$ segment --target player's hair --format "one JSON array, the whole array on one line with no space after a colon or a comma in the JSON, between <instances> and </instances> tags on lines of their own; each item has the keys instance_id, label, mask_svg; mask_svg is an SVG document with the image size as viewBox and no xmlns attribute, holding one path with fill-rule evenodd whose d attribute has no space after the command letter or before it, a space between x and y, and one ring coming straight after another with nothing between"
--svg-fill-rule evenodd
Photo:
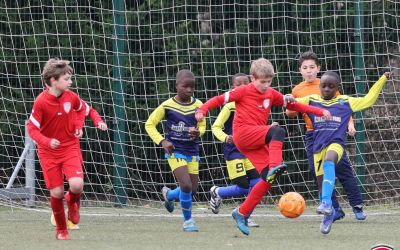
<instances>
[{"instance_id":1,"label":"player's hair","mask_svg":"<svg viewBox=\"0 0 400 250\"><path fill-rule=\"evenodd\" d=\"M244 76L248 77L249 76L243 73L237 73L231 77L231 85L232 85L236 78Z\"/></svg>"},{"instance_id":2,"label":"player's hair","mask_svg":"<svg viewBox=\"0 0 400 250\"><path fill-rule=\"evenodd\" d=\"M268 60L264 58L260 58L252 62L250 69L250 74L254 76L255 78L266 77L274 77L275 75L274 68L271 62Z\"/></svg>"},{"instance_id":3,"label":"player's hair","mask_svg":"<svg viewBox=\"0 0 400 250\"><path fill-rule=\"evenodd\" d=\"M69 64L71 63L67 60L63 60L56 58L52 58L47 61L43 69L42 76L43 82L46 84L51 85L50 80L53 76L55 80L58 80L60 76L67 74L67 73L72 74L73 70L71 66Z\"/></svg>"},{"instance_id":4,"label":"player's hair","mask_svg":"<svg viewBox=\"0 0 400 250\"><path fill-rule=\"evenodd\" d=\"M339 86L341 83L341 78L337 72L333 71L326 71L322 76L321 78L325 76L330 76L334 78L336 78L336 81L337 79Z\"/></svg>"},{"instance_id":5,"label":"player's hair","mask_svg":"<svg viewBox=\"0 0 400 250\"><path fill-rule=\"evenodd\" d=\"M310 51L305 51L307 52L302 53L299 58L298 63L299 68L300 68L304 61L307 60L314 60L315 63L318 67L320 64L318 57L314 52Z\"/></svg>"},{"instance_id":6,"label":"player's hair","mask_svg":"<svg viewBox=\"0 0 400 250\"><path fill-rule=\"evenodd\" d=\"M195 78L194 74L189 70L185 69L178 71L176 75L176 80L178 80L180 78L185 76Z\"/></svg>"}]
</instances>

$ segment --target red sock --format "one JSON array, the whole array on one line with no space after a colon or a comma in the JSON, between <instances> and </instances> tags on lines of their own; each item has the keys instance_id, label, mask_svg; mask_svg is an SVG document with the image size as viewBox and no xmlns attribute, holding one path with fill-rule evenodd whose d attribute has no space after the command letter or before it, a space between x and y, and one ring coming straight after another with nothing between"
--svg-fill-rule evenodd
<instances>
[{"instance_id":1,"label":"red sock","mask_svg":"<svg viewBox=\"0 0 400 250\"><path fill-rule=\"evenodd\" d=\"M239 212L243 215L246 216L252 212L257 205L262 200L263 196L267 193L271 186L271 184L263 180L260 180L251 190L248 196L239 208Z\"/></svg>"},{"instance_id":2,"label":"red sock","mask_svg":"<svg viewBox=\"0 0 400 250\"><path fill-rule=\"evenodd\" d=\"M65 196L66 201L71 204L72 203L79 202L80 200L80 199L82 192L77 193L73 193L69 188L69 190Z\"/></svg>"},{"instance_id":3,"label":"red sock","mask_svg":"<svg viewBox=\"0 0 400 250\"><path fill-rule=\"evenodd\" d=\"M62 198L56 198L51 196L50 201L53 212L55 218L56 224L56 229L59 230L67 230L66 220L65 215L63 200Z\"/></svg>"},{"instance_id":4,"label":"red sock","mask_svg":"<svg viewBox=\"0 0 400 250\"><path fill-rule=\"evenodd\" d=\"M277 166L281 164L282 164L283 159L282 156L282 152L283 142L274 140L272 140L269 144L269 164L270 168Z\"/></svg>"}]
</instances>

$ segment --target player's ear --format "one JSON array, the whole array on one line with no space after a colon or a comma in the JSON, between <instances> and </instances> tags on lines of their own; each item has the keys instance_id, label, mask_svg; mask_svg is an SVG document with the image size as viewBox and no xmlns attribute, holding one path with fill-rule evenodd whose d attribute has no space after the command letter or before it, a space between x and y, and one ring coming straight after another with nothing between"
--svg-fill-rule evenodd
<instances>
[{"instance_id":1,"label":"player's ear","mask_svg":"<svg viewBox=\"0 0 400 250\"><path fill-rule=\"evenodd\" d=\"M317 66L318 74L320 71L320 65Z\"/></svg>"},{"instance_id":2,"label":"player's ear","mask_svg":"<svg viewBox=\"0 0 400 250\"><path fill-rule=\"evenodd\" d=\"M50 80L50 86L52 86L56 81L55 77L51 77Z\"/></svg>"},{"instance_id":3,"label":"player's ear","mask_svg":"<svg viewBox=\"0 0 400 250\"><path fill-rule=\"evenodd\" d=\"M256 80L254 76L252 75L250 75L250 79L252 83L253 82Z\"/></svg>"}]
</instances>

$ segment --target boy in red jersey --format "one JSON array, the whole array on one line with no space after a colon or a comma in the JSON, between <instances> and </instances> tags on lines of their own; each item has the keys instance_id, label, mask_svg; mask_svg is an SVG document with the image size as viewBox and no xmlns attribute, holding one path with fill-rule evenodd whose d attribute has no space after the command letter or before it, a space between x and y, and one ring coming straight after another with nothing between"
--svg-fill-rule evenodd
<instances>
[{"instance_id":1,"label":"boy in red jersey","mask_svg":"<svg viewBox=\"0 0 400 250\"><path fill-rule=\"evenodd\" d=\"M233 139L235 144L239 151L251 161L260 174L261 180L252 189L244 202L241 206L233 211L232 215L236 222L239 229L243 234L248 235L249 230L245 219L261 200L268 191L277 178L287 169L286 165L282 163L282 149L285 133L284 129L278 126L271 126L267 125L268 119L272 106L281 106L301 112L308 112L320 116L330 117L330 113L325 110L301 104L295 102L294 98L289 96L285 96L270 87L273 78L275 74L272 64L264 58L260 58L251 64L250 75L252 81L250 84L241 86L223 94L212 98L200 107L196 112L196 120L201 121L209 110L217 107L229 102L235 101L236 111L233 123Z\"/></svg>"},{"instance_id":2,"label":"boy in red jersey","mask_svg":"<svg viewBox=\"0 0 400 250\"><path fill-rule=\"evenodd\" d=\"M83 106L85 109L85 116L90 118L96 127L103 131L105 131L108 129L107 124L103 121L101 117L95 109L87 104L86 102L81 99L82 104L83 102ZM67 228L70 230L75 230L79 229L79 228L78 224L74 224L69 218L67 221ZM83 159L82 152L80 148L80 144L78 140L79 153L80 151L80 157L81 163L83 166ZM53 213L50 220L52 225L56 227L56 223L55 218ZM68 191L65 196L65 198L68 202L70 198L70 195ZM75 203L78 204L78 211L80 208L80 200L79 200ZM46 87L49 88L48 84Z\"/></svg>"},{"instance_id":3,"label":"boy in red jersey","mask_svg":"<svg viewBox=\"0 0 400 250\"><path fill-rule=\"evenodd\" d=\"M68 61L56 59L50 59L45 65L42 73L43 81L50 87L42 92L35 100L30 118L28 124L28 129L30 137L38 144L38 155L42 168L46 186L50 191L50 202L56 222L56 239L63 240L70 240L67 228L63 204L64 192L64 174L69 184L70 189L66 198L68 207L68 218L76 225L79 221L79 201L81 193L83 189L83 172L79 149L79 139L83 134L82 130L85 114L85 109L78 95L68 89L71 83L71 78L73 71Z\"/></svg>"}]
</instances>

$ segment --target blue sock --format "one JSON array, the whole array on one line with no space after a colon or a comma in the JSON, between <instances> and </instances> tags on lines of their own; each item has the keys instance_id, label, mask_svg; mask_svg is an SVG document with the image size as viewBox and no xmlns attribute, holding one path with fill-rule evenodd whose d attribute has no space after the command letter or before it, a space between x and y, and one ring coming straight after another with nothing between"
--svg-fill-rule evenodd
<instances>
[{"instance_id":1,"label":"blue sock","mask_svg":"<svg viewBox=\"0 0 400 250\"><path fill-rule=\"evenodd\" d=\"M322 187L322 202L326 202L330 207L332 204L332 199L331 199L334 188L335 180L335 164L331 161L326 161L323 163L323 167L324 173Z\"/></svg>"},{"instance_id":2,"label":"blue sock","mask_svg":"<svg viewBox=\"0 0 400 250\"><path fill-rule=\"evenodd\" d=\"M250 182L250 188L251 188L257 184L261 179L262 178L254 178L256 179L251 179Z\"/></svg>"},{"instance_id":3,"label":"blue sock","mask_svg":"<svg viewBox=\"0 0 400 250\"><path fill-rule=\"evenodd\" d=\"M179 199L181 190L180 191L180 187L178 187L174 189L169 191L167 195L168 200L170 201L174 201Z\"/></svg>"},{"instance_id":4,"label":"blue sock","mask_svg":"<svg viewBox=\"0 0 400 250\"><path fill-rule=\"evenodd\" d=\"M236 185L229 185L231 186L224 187L220 187L216 190L218 190L218 194L221 198L232 197L238 197L243 196L248 194L249 190L249 189L242 188Z\"/></svg>"},{"instance_id":5,"label":"blue sock","mask_svg":"<svg viewBox=\"0 0 400 250\"><path fill-rule=\"evenodd\" d=\"M182 208L182 211L185 221L190 219L192 216L192 210L191 212L192 206L192 192L187 193L182 191L181 191L179 196L181 208Z\"/></svg>"}]
</instances>

